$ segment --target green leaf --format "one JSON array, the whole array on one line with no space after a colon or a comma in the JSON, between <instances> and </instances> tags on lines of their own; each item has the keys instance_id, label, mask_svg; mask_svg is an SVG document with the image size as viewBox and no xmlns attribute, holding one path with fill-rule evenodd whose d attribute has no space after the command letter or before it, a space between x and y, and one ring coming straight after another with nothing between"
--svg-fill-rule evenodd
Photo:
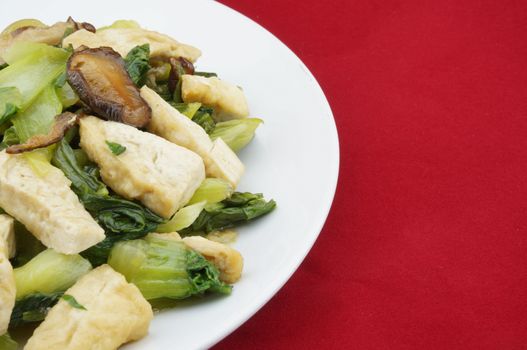
<instances>
[{"instance_id":1,"label":"green leaf","mask_svg":"<svg viewBox=\"0 0 527 350\"><path fill-rule=\"evenodd\" d=\"M136 85L140 87L144 85L146 81L147 74L150 69L149 59L150 53L150 47L148 43L143 45L134 47L127 55L125 59L125 65L126 69L130 76L132 80Z\"/></svg>"},{"instance_id":2,"label":"green leaf","mask_svg":"<svg viewBox=\"0 0 527 350\"><path fill-rule=\"evenodd\" d=\"M216 128L216 124L213 118L212 119L213 110L214 109L202 106L198 110L193 117L192 120L193 121L202 127L208 134L212 133L215 129Z\"/></svg>"},{"instance_id":3,"label":"green leaf","mask_svg":"<svg viewBox=\"0 0 527 350\"><path fill-rule=\"evenodd\" d=\"M6 333L0 336L0 349L5 350L17 350L18 348L18 344L12 339L8 333Z\"/></svg>"},{"instance_id":4,"label":"green leaf","mask_svg":"<svg viewBox=\"0 0 527 350\"><path fill-rule=\"evenodd\" d=\"M212 77L216 77L219 76L215 73L211 72L205 72L195 71L193 75L205 77L207 78Z\"/></svg>"},{"instance_id":5,"label":"green leaf","mask_svg":"<svg viewBox=\"0 0 527 350\"><path fill-rule=\"evenodd\" d=\"M207 205L192 225L185 229L180 231L181 234L191 234L195 232L209 232L226 229L255 219L267 214L276 208L276 203L274 200L266 201L261 194L254 194L246 192L245 193L235 192L231 197L219 203Z\"/></svg>"},{"instance_id":6,"label":"green leaf","mask_svg":"<svg viewBox=\"0 0 527 350\"><path fill-rule=\"evenodd\" d=\"M105 185L95 176L84 171L78 164L77 159L73 150L66 140L64 139L60 141L52 159L52 164L61 169L72 183L72 188L80 197L83 193L92 192L103 194L107 194L108 191Z\"/></svg>"},{"instance_id":7,"label":"green leaf","mask_svg":"<svg viewBox=\"0 0 527 350\"><path fill-rule=\"evenodd\" d=\"M67 73L65 69L57 78L54 83L54 86L58 88L63 87L67 81Z\"/></svg>"},{"instance_id":8,"label":"green leaf","mask_svg":"<svg viewBox=\"0 0 527 350\"><path fill-rule=\"evenodd\" d=\"M47 249L36 256L24 265L14 269L14 275L16 286L16 296L17 300L35 293L49 293L62 292L73 285L78 279L92 269L90 263L77 254L69 255L62 254L57 252L52 249Z\"/></svg>"},{"instance_id":9,"label":"green leaf","mask_svg":"<svg viewBox=\"0 0 527 350\"><path fill-rule=\"evenodd\" d=\"M228 198L232 195L233 191L232 186L226 181L221 179L213 178L206 178L194 193L193 196L187 204L188 205L204 201L208 203L215 203L220 202Z\"/></svg>"},{"instance_id":10,"label":"green leaf","mask_svg":"<svg viewBox=\"0 0 527 350\"><path fill-rule=\"evenodd\" d=\"M56 79L66 70L66 63L70 54L65 50L42 44L22 42L13 45L8 51L10 59L14 60L11 64L4 54L4 58L10 65L0 71L0 87L16 87L19 91L21 95L21 100L20 111L26 109L41 93L46 87L51 86Z\"/></svg>"},{"instance_id":11,"label":"green leaf","mask_svg":"<svg viewBox=\"0 0 527 350\"><path fill-rule=\"evenodd\" d=\"M17 221L15 221L14 232L15 230L15 240L17 244L16 249L16 255L12 260L11 258L11 263L14 268L19 267L27 263L42 251L46 250L46 248L34 235L30 233L24 225Z\"/></svg>"},{"instance_id":12,"label":"green leaf","mask_svg":"<svg viewBox=\"0 0 527 350\"><path fill-rule=\"evenodd\" d=\"M117 143L111 142L106 140L105 142L113 154L117 156L125 152L126 151L126 147L121 145Z\"/></svg>"},{"instance_id":13,"label":"green leaf","mask_svg":"<svg viewBox=\"0 0 527 350\"><path fill-rule=\"evenodd\" d=\"M198 218L201 212L205 206L207 202L203 201L185 207L181 209L167 222L158 226L155 232L167 233L172 232L176 232L188 227Z\"/></svg>"},{"instance_id":14,"label":"green leaf","mask_svg":"<svg viewBox=\"0 0 527 350\"><path fill-rule=\"evenodd\" d=\"M210 134L211 139L214 140L221 137L225 143L234 151L237 152L246 146L253 139L256 129L263 121L257 118L245 118L243 119L238 119L217 123L214 129Z\"/></svg>"},{"instance_id":15,"label":"green leaf","mask_svg":"<svg viewBox=\"0 0 527 350\"><path fill-rule=\"evenodd\" d=\"M207 291L223 294L230 294L232 290L232 286L226 284L220 281L219 276L220 275L218 269L200 254L194 251L189 249L187 255L187 270L193 286L193 294L202 294Z\"/></svg>"},{"instance_id":16,"label":"green leaf","mask_svg":"<svg viewBox=\"0 0 527 350\"><path fill-rule=\"evenodd\" d=\"M20 142L19 138L18 137L14 126L10 126L4 133L2 141L0 144L0 150L2 150L6 148L11 145L19 144Z\"/></svg>"},{"instance_id":17,"label":"green leaf","mask_svg":"<svg viewBox=\"0 0 527 350\"><path fill-rule=\"evenodd\" d=\"M32 294L27 296L22 299L16 301L15 305L12 312L9 327L12 328L17 327L23 324L36 322L44 320L50 308L56 304L62 295L61 291L56 293L48 293L50 294L38 293Z\"/></svg>"},{"instance_id":18,"label":"green leaf","mask_svg":"<svg viewBox=\"0 0 527 350\"><path fill-rule=\"evenodd\" d=\"M196 113L200 108L202 104L198 102L193 102L191 103L174 103L172 106L176 109L181 113L191 119L193 118Z\"/></svg>"},{"instance_id":19,"label":"green leaf","mask_svg":"<svg viewBox=\"0 0 527 350\"><path fill-rule=\"evenodd\" d=\"M17 113L21 105L22 97L19 91L16 87L2 87L0 90L0 125L3 124L9 120Z\"/></svg>"},{"instance_id":20,"label":"green leaf","mask_svg":"<svg viewBox=\"0 0 527 350\"><path fill-rule=\"evenodd\" d=\"M77 309L86 310L87 310L84 306L79 303L78 302L74 297L68 294L65 294L60 298L66 301L71 306Z\"/></svg>"},{"instance_id":21,"label":"green leaf","mask_svg":"<svg viewBox=\"0 0 527 350\"><path fill-rule=\"evenodd\" d=\"M117 271L123 274L130 283L134 283L139 289L147 300L164 298L177 299L184 299L194 295L200 295L210 291L229 295L232 288L219 280L219 273L216 267L199 254L187 248L183 242L160 236L149 235L144 239L118 243L112 250L108 263Z\"/></svg>"},{"instance_id":22,"label":"green leaf","mask_svg":"<svg viewBox=\"0 0 527 350\"><path fill-rule=\"evenodd\" d=\"M42 90L42 91L29 107L12 118L12 122L15 127L16 132L21 142L26 142L31 136L48 134L54 124L55 116L62 112L62 105L56 94L53 86L49 85Z\"/></svg>"}]
</instances>

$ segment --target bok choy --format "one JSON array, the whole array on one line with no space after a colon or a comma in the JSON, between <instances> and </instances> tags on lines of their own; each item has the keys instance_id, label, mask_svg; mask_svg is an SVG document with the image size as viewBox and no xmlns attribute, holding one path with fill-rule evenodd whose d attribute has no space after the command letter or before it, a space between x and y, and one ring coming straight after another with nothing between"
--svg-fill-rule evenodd
<instances>
[{"instance_id":1,"label":"bok choy","mask_svg":"<svg viewBox=\"0 0 527 350\"><path fill-rule=\"evenodd\" d=\"M206 205L196 220L188 227L180 231L181 234L192 234L198 232L210 232L227 228L233 227L246 222L251 221L268 213L275 209L276 203L274 200L266 201L261 194L246 193L234 192L231 197L218 203Z\"/></svg>"},{"instance_id":2,"label":"bok choy","mask_svg":"<svg viewBox=\"0 0 527 350\"><path fill-rule=\"evenodd\" d=\"M139 289L147 300L164 298L175 299L183 299L195 295L200 295L206 292L213 292L223 294L228 294L232 291L230 286L220 281L218 269L202 256L186 247L184 242L158 236L148 235L145 239L122 242L115 245L109 258L109 264L117 271L123 274L129 282L134 283Z\"/></svg>"},{"instance_id":3,"label":"bok choy","mask_svg":"<svg viewBox=\"0 0 527 350\"><path fill-rule=\"evenodd\" d=\"M39 321L43 320L49 308L56 304L65 290L72 286L77 280L92 269L91 264L79 255L66 255L58 253L51 249L47 249L36 256L23 266L14 269L14 273L16 286L16 302L11 317L10 326L15 327L21 324Z\"/></svg>"}]
</instances>

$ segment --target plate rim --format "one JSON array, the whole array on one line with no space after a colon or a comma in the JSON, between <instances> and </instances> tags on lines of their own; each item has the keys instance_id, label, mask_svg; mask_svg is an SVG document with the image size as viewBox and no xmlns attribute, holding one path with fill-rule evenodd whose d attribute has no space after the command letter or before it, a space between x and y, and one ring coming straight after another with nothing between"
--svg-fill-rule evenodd
<instances>
[{"instance_id":1,"label":"plate rim","mask_svg":"<svg viewBox=\"0 0 527 350\"><path fill-rule=\"evenodd\" d=\"M318 93L323 100L328 113L330 128L334 135L331 147L333 148L336 158L333 169L327 169L332 172L332 180L329 189L330 195L327 201L323 206L322 211L324 218L313 231L318 232L310 238L310 242L305 247L301 254L302 257L293 263L285 270L289 271L283 276L280 276L279 281L272 287L270 292L266 289L264 293L265 297L258 301L255 307L239 313L239 315L235 321L225 327L225 330L221 336L215 340L211 340L205 344L205 348L210 348L222 341L243 325L267 304L280 291L296 272L314 246L324 227L328 217L335 198L340 171L340 143L338 131L334 115L330 104L319 82L304 62L299 58L297 54L275 35L269 30L251 18L221 2L217 1L211 1L211 2L236 15L252 25L257 27L271 37L297 62L312 81Z\"/></svg>"}]
</instances>

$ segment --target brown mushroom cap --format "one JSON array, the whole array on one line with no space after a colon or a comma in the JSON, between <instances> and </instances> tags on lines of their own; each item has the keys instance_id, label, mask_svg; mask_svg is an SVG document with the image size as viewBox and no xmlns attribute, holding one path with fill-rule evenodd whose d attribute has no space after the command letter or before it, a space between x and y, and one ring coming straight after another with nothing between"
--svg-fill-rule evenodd
<instances>
[{"instance_id":1,"label":"brown mushroom cap","mask_svg":"<svg viewBox=\"0 0 527 350\"><path fill-rule=\"evenodd\" d=\"M173 93L176 89L177 85L183 74L188 74L193 75L195 71L193 64L188 60L183 57L169 57L169 63L171 67L168 83L169 90Z\"/></svg>"},{"instance_id":2,"label":"brown mushroom cap","mask_svg":"<svg viewBox=\"0 0 527 350\"><path fill-rule=\"evenodd\" d=\"M111 48L106 47L98 48L84 48L72 54L67 65L67 71L68 81L81 100L92 112L105 119L120 122L141 128L146 126L151 118L151 109L140 95L140 91L133 82L126 70L124 61L120 55Z\"/></svg>"}]
</instances>

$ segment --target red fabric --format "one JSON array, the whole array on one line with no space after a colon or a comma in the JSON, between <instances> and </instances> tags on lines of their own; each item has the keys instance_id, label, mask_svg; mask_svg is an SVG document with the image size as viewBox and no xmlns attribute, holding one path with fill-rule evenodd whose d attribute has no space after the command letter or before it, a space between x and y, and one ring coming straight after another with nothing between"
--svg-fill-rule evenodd
<instances>
[{"instance_id":1,"label":"red fabric","mask_svg":"<svg viewBox=\"0 0 527 350\"><path fill-rule=\"evenodd\" d=\"M282 290L261 311L214 349L527 349L527 234L527 1L444 0L440 1L271 0L263 1L226 0L227 4L252 18L278 36L301 57L320 82L332 106L339 130L341 149L341 170L336 198L324 230L305 262Z\"/></svg>"}]
</instances>

